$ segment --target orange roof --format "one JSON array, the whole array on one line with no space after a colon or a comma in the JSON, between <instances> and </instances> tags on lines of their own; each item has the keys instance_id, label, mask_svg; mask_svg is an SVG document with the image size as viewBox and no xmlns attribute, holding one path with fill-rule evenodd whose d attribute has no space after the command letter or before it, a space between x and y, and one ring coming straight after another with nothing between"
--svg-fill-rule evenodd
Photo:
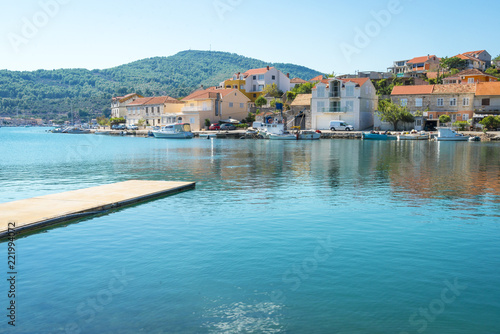
<instances>
[{"instance_id":1,"label":"orange roof","mask_svg":"<svg viewBox=\"0 0 500 334\"><path fill-rule=\"evenodd\" d=\"M262 68L255 69L251 69L243 73L243 74L247 76L251 75L262 74L267 73L269 70L275 68L273 67L268 67L270 66Z\"/></svg>"},{"instance_id":2,"label":"orange roof","mask_svg":"<svg viewBox=\"0 0 500 334\"><path fill-rule=\"evenodd\" d=\"M416 57L408 61L407 60L407 64L413 64L424 63L427 61L433 59L431 58L435 58L438 60L440 59L434 55L432 55L428 56Z\"/></svg>"},{"instance_id":3,"label":"orange roof","mask_svg":"<svg viewBox=\"0 0 500 334\"><path fill-rule=\"evenodd\" d=\"M217 97L217 94L221 94L222 98L226 96L232 92L239 91L236 89L217 89L209 88L211 89L203 90L198 90L194 92L182 99L183 101L192 100L214 99L218 98Z\"/></svg>"},{"instance_id":4,"label":"orange roof","mask_svg":"<svg viewBox=\"0 0 500 334\"><path fill-rule=\"evenodd\" d=\"M474 93L475 91L475 85L473 84L447 84L443 85L434 85L433 95L434 94L453 94L470 93Z\"/></svg>"},{"instance_id":5,"label":"orange roof","mask_svg":"<svg viewBox=\"0 0 500 334\"><path fill-rule=\"evenodd\" d=\"M308 82L304 80L299 78L294 78L290 80L290 83L305 83Z\"/></svg>"},{"instance_id":6,"label":"orange roof","mask_svg":"<svg viewBox=\"0 0 500 334\"><path fill-rule=\"evenodd\" d=\"M500 96L500 82L478 82L476 88L476 95L481 96L495 95Z\"/></svg>"},{"instance_id":7,"label":"orange roof","mask_svg":"<svg viewBox=\"0 0 500 334\"><path fill-rule=\"evenodd\" d=\"M133 96L137 96L142 98L143 96L140 95L135 93L131 93L124 96L113 97L112 99L113 101L120 100L118 101L123 102L133 97Z\"/></svg>"},{"instance_id":8,"label":"orange roof","mask_svg":"<svg viewBox=\"0 0 500 334\"><path fill-rule=\"evenodd\" d=\"M347 79L343 79L341 80L345 83L349 82L353 82L359 85L360 86L364 85L364 84L371 79L368 78L351 78Z\"/></svg>"},{"instance_id":9,"label":"orange roof","mask_svg":"<svg viewBox=\"0 0 500 334\"><path fill-rule=\"evenodd\" d=\"M156 97L153 97L139 98L134 101L127 106L146 105L160 105L166 103L183 103L176 99L169 96L160 96Z\"/></svg>"},{"instance_id":10,"label":"orange roof","mask_svg":"<svg viewBox=\"0 0 500 334\"><path fill-rule=\"evenodd\" d=\"M319 75L315 77L308 81L311 81L309 82L315 81L319 81L323 80L323 75Z\"/></svg>"},{"instance_id":11,"label":"orange roof","mask_svg":"<svg viewBox=\"0 0 500 334\"><path fill-rule=\"evenodd\" d=\"M394 86L393 90L391 94L392 95L419 95L432 94L434 86L435 85L414 85L412 86Z\"/></svg>"}]
</instances>

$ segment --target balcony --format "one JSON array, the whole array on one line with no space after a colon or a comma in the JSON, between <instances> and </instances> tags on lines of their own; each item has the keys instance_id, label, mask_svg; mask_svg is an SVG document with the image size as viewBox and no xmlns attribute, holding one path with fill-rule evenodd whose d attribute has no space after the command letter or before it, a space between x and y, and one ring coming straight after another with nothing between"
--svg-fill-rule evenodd
<instances>
[{"instance_id":1,"label":"balcony","mask_svg":"<svg viewBox=\"0 0 500 334\"><path fill-rule=\"evenodd\" d=\"M339 113L352 112L352 110L348 110L348 108L344 107L335 107L331 108L318 108L318 112L327 113Z\"/></svg>"},{"instance_id":2,"label":"balcony","mask_svg":"<svg viewBox=\"0 0 500 334\"><path fill-rule=\"evenodd\" d=\"M330 99L331 98L341 98L341 94L340 91L330 91L328 95Z\"/></svg>"},{"instance_id":3,"label":"balcony","mask_svg":"<svg viewBox=\"0 0 500 334\"><path fill-rule=\"evenodd\" d=\"M188 107L183 107L181 110L182 113L197 113L201 111L212 111L212 108L208 106L209 107L195 106L186 106Z\"/></svg>"}]
</instances>

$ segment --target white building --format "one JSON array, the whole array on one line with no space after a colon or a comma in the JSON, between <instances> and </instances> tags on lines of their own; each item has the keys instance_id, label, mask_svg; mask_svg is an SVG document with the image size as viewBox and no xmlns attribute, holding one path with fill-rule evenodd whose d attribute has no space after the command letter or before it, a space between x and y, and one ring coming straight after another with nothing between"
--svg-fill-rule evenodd
<instances>
[{"instance_id":1,"label":"white building","mask_svg":"<svg viewBox=\"0 0 500 334\"><path fill-rule=\"evenodd\" d=\"M134 101L139 98L143 98L144 97L135 93L134 93L123 96L115 97L112 98L111 109L111 118L125 117L127 113L127 111L126 106L130 103Z\"/></svg>"},{"instance_id":2,"label":"white building","mask_svg":"<svg viewBox=\"0 0 500 334\"><path fill-rule=\"evenodd\" d=\"M342 120L353 126L355 130L363 130L373 126L374 113L378 105L378 98L376 94L376 90L370 79L366 78L340 79L331 78L323 80L314 87L312 92L311 107L311 124L313 129L323 130L328 129L331 120Z\"/></svg>"}]
</instances>

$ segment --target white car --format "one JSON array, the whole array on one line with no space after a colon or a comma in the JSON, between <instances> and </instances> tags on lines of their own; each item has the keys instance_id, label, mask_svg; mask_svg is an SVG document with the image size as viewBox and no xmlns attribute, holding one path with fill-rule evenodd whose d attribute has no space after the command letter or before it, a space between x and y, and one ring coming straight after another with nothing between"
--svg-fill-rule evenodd
<instances>
[{"instance_id":1,"label":"white car","mask_svg":"<svg viewBox=\"0 0 500 334\"><path fill-rule=\"evenodd\" d=\"M353 126L351 125L349 125L345 122L341 120L333 120L335 121L330 121L330 130L333 131L341 130L342 131L350 131L354 130Z\"/></svg>"}]
</instances>

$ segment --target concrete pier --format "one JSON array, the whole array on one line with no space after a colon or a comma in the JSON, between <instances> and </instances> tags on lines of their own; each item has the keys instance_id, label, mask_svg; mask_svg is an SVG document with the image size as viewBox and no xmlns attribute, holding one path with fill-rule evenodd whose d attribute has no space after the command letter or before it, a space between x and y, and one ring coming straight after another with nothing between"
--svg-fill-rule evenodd
<instances>
[{"instance_id":1,"label":"concrete pier","mask_svg":"<svg viewBox=\"0 0 500 334\"><path fill-rule=\"evenodd\" d=\"M131 180L122 182L38 197L0 204L0 239L8 236L9 223L15 222L15 232L18 233L41 228L66 221L102 212L107 210L161 197L194 188L196 183L192 182L152 181Z\"/></svg>"}]
</instances>

